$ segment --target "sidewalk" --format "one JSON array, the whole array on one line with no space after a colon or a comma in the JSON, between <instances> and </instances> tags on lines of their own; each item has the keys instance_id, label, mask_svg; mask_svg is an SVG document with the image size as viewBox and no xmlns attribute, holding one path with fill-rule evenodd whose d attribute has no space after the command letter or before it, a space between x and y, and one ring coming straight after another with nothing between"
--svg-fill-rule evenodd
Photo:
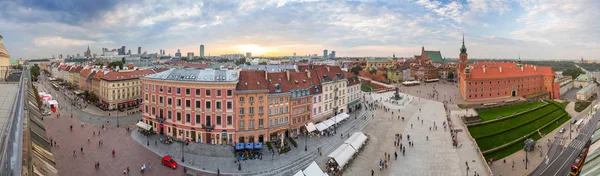
<instances>
[{"instance_id":1,"label":"sidewalk","mask_svg":"<svg viewBox=\"0 0 600 176\"><path fill-rule=\"evenodd\" d=\"M154 144L154 140L159 140L160 135L155 135L148 137L142 135L135 130L131 136L140 145L147 148L160 156L167 155L171 155L181 165L205 172L214 173L219 169L221 174L250 175L291 175L298 170L304 169L313 161L321 162L325 157L342 143L346 138L342 139L338 136L322 137L309 137L305 145L304 135L296 139L298 146L296 147L292 146L292 150L285 154L280 155L276 153L274 155L269 151L265 145L261 151L264 154L262 160L249 160L241 162L241 170L238 170L238 164L233 156L234 150L233 146L191 143L185 147L185 163L181 163L182 149L182 143L176 143L168 145L162 144ZM349 118L337 128L337 135L344 134L344 136L356 131L361 131L368 123L368 121L360 119ZM318 156L318 147L323 148L323 156ZM365 115L366 111L361 111L359 117ZM306 144L308 147L308 152L303 149ZM151 145L146 145L149 139Z\"/></svg>"}]
</instances>

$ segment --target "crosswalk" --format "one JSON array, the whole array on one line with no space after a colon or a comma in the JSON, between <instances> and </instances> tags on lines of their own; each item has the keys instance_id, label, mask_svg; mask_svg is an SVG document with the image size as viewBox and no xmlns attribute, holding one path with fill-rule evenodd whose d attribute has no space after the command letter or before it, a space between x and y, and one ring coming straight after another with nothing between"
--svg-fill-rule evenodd
<instances>
[{"instance_id":1,"label":"crosswalk","mask_svg":"<svg viewBox=\"0 0 600 176\"><path fill-rule=\"evenodd\" d=\"M554 141L555 139L555 142L553 143L560 145L564 145L566 142L565 138L559 137L555 137Z\"/></svg>"},{"instance_id":2,"label":"crosswalk","mask_svg":"<svg viewBox=\"0 0 600 176\"><path fill-rule=\"evenodd\" d=\"M571 142L569 146L575 148L579 150L583 148L585 146L586 142L579 140L573 140L575 141Z\"/></svg>"}]
</instances>

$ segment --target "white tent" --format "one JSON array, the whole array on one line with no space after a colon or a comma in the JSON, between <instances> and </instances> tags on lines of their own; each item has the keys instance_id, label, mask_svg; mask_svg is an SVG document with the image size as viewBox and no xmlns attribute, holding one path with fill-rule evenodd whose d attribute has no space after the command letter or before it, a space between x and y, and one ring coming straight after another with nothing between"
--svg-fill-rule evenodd
<instances>
[{"instance_id":1,"label":"white tent","mask_svg":"<svg viewBox=\"0 0 600 176\"><path fill-rule=\"evenodd\" d=\"M306 125L307 130L309 133L314 131L317 130L317 129L313 123L311 122L307 124Z\"/></svg>"},{"instance_id":2,"label":"white tent","mask_svg":"<svg viewBox=\"0 0 600 176\"><path fill-rule=\"evenodd\" d=\"M325 125L327 124L322 123L318 123L318 124L314 126L318 129L317 130L321 132L328 128L330 126Z\"/></svg>"},{"instance_id":3,"label":"white tent","mask_svg":"<svg viewBox=\"0 0 600 176\"><path fill-rule=\"evenodd\" d=\"M344 143L351 145L354 149L358 151L363 145L367 139L367 136L365 135L361 132L356 132L352 134Z\"/></svg>"},{"instance_id":4,"label":"white tent","mask_svg":"<svg viewBox=\"0 0 600 176\"><path fill-rule=\"evenodd\" d=\"M340 114L338 114L335 118L331 118L331 120L335 120L336 123L338 123L344 120L350 116L344 112Z\"/></svg>"},{"instance_id":5,"label":"white tent","mask_svg":"<svg viewBox=\"0 0 600 176\"><path fill-rule=\"evenodd\" d=\"M327 156L334 159L340 167L344 167L344 166L356 152L356 151L353 147L348 144L343 144Z\"/></svg>"},{"instance_id":6,"label":"white tent","mask_svg":"<svg viewBox=\"0 0 600 176\"><path fill-rule=\"evenodd\" d=\"M327 125L329 127L333 126L335 123L336 125L335 121L331 120L333 119L330 119L326 120L320 123L323 123Z\"/></svg>"},{"instance_id":7,"label":"white tent","mask_svg":"<svg viewBox=\"0 0 600 176\"><path fill-rule=\"evenodd\" d=\"M47 106L50 107L53 105L55 105L53 106L58 108L58 102L55 100L50 100L48 101L47 102Z\"/></svg>"},{"instance_id":8,"label":"white tent","mask_svg":"<svg viewBox=\"0 0 600 176\"><path fill-rule=\"evenodd\" d=\"M314 160L307 168L303 171L304 175L309 176L323 176L325 174L317 164Z\"/></svg>"},{"instance_id":9,"label":"white tent","mask_svg":"<svg viewBox=\"0 0 600 176\"><path fill-rule=\"evenodd\" d=\"M305 176L301 170L300 170L293 175L294 176Z\"/></svg>"},{"instance_id":10,"label":"white tent","mask_svg":"<svg viewBox=\"0 0 600 176\"><path fill-rule=\"evenodd\" d=\"M145 122L139 121L137 124L137 126L145 130L149 130L153 127L151 125L147 124L143 123Z\"/></svg>"}]
</instances>

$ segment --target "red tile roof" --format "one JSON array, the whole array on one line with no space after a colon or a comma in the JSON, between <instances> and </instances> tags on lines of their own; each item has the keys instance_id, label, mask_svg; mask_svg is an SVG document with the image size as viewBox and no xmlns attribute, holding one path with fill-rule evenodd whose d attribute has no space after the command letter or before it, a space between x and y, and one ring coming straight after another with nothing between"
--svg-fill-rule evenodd
<instances>
[{"instance_id":1,"label":"red tile roof","mask_svg":"<svg viewBox=\"0 0 600 176\"><path fill-rule=\"evenodd\" d=\"M168 69L150 69L146 70L138 70L127 72L110 72L104 75L103 80L112 81L126 80L133 79L137 79L141 77L160 72L167 70Z\"/></svg>"},{"instance_id":2,"label":"red tile roof","mask_svg":"<svg viewBox=\"0 0 600 176\"><path fill-rule=\"evenodd\" d=\"M290 78L289 83L292 89L309 88L311 87L311 84L306 72L298 71L288 71L290 75Z\"/></svg>"},{"instance_id":3,"label":"red tile roof","mask_svg":"<svg viewBox=\"0 0 600 176\"><path fill-rule=\"evenodd\" d=\"M132 63L130 63L126 66L130 69L132 69L136 66Z\"/></svg>"},{"instance_id":4,"label":"red tile roof","mask_svg":"<svg viewBox=\"0 0 600 176\"><path fill-rule=\"evenodd\" d=\"M517 67L515 62L474 62L470 67L471 79L492 79L515 78L521 77L542 76L554 76L555 74L551 67L544 66L522 65L522 67ZM484 70L484 65L485 67L485 73Z\"/></svg>"},{"instance_id":5,"label":"red tile roof","mask_svg":"<svg viewBox=\"0 0 600 176\"><path fill-rule=\"evenodd\" d=\"M269 91L271 94L288 92L290 91L290 87L289 82L287 79L287 76L285 72L270 72L272 73L268 73ZM275 85L279 85L281 91L279 92L278 93L275 89Z\"/></svg>"},{"instance_id":6,"label":"red tile roof","mask_svg":"<svg viewBox=\"0 0 600 176\"><path fill-rule=\"evenodd\" d=\"M86 77L87 77L87 76L91 71L91 69L90 68L87 68L83 69L80 73L80 77L83 77L81 78Z\"/></svg>"},{"instance_id":7,"label":"red tile roof","mask_svg":"<svg viewBox=\"0 0 600 176\"><path fill-rule=\"evenodd\" d=\"M268 81L266 77L266 71L262 70L245 70L240 72L239 79L238 83L236 87L236 90L240 91L241 90L268 90L269 86Z\"/></svg>"},{"instance_id":8,"label":"red tile roof","mask_svg":"<svg viewBox=\"0 0 600 176\"><path fill-rule=\"evenodd\" d=\"M79 66L78 65L75 69L71 69L72 72L76 73L80 73L83 69L85 67Z\"/></svg>"},{"instance_id":9,"label":"red tile roof","mask_svg":"<svg viewBox=\"0 0 600 176\"><path fill-rule=\"evenodd\" d=\"M351 86L356 85L360 83L360 81L356 75L354 73L350 72L343 72L344 77L347 78L348 82L347 86Z\"/></svg>"},{"instance_id":10,"label":"red tile roof","mask_svg":"<svg viewBox=\"0 0 600 176\"><path fill-rule=\"evenodd\" d=\"M93 78L99 78L99 79L104 77L104 72L106 71L102 70L100 70L96 72L93 76Z\"/></svg>"}]
</instances>

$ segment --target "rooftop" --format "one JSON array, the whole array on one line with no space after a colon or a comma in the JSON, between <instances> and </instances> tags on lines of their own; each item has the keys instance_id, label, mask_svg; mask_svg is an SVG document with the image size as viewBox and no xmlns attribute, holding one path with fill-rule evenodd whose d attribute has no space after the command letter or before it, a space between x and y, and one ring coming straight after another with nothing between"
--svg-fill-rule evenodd
<instances>
[{"instance_id":1,"label":"rooftop","mask_svg":"<svg viewBox=\"0 0 600 176\"><path fill-rule=\"evenodd\" d=\"M514 78L536 76L540 76L544 75L548 76L552 76L555 74L551 67L542 66L524 65L521 67L517 66L517 62L476 62L469 66L472 79L495 79Z\"/></svg>"},{"instance_id":2,"label":"rooftop","mask_svg":"<svg viewBox=\"0 0 600 176\"><path fill-rule=\"evenodd\" d=\"M234 82L238 81L238 70L216 70L208 69L204 70L200 69L184 68L186 69L172 69L151 75L145 76L145 78L154 79L171 80L178 81L201 82Z\"/></svg>"},{"instance_id":3,"label":"rooftop","mask_svg":"<svg viewBox=\"0 0 600 176\"><path fill-rule=\"evenodd\" d=\"M103 80L112 81L127 80L131 79L135 79L164 71L165 69L150 69L146 70L138 70L126 72L111 72L105 73L104 77L102 78Z\"/></svg>"},{"instance_id":4,"label":"rooftop","mask_svg":"<svg viewBox=\"0 0 600 176\"><path fill-rule=\"evenodd\" d=\"M591 81L590 77L585 74L580 74L576 79L576 81L587 81L585 82Z\"/></svg>"},{"instance_id":5,"label":"rooftop","mask_svg":"<svg viewBox=\"0 0 600 176\"><path fill-rule=\"evenodd\" d=\"M284 70L288 70L292 69L295 70L297 69L297 65L241 65L240 67L245 70L265 70L269 72L276 72Z\"/></svg>"},{"instance_id":6,"label":"rooftop","mask_svg":"<svg viewBox=\"0 0 600 176\"><path fill-rule=\"evenodd\" d=\"M588 90L596 87L596 85L594 84L588 84L588 85L581 89L576 92L579 93L584 93L588 91Z\"/></svg>"}]
</instances>

